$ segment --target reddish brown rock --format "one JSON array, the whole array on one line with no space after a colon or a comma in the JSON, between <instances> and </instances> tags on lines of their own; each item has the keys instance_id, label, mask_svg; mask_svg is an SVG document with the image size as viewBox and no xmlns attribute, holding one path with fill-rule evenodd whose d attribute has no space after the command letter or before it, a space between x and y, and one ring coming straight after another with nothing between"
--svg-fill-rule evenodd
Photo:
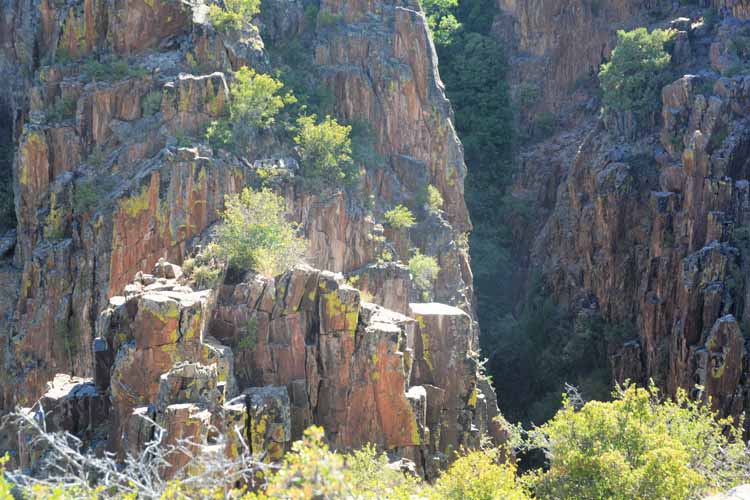
<instances>
[{"instance_id":1,"label":"reddish brown rock","mask_svg":"<svg viewBox=\"0 0 750 500\"><path fill-rule=\"evenodd\" d=\"M188 6L177 0L117 0L110 9L109 16L109 37L115 51L121 54L129 55L150 48L155 48L170 38L188 32L191 26L191 12ZM153 19L160 19L157 24Z\"/></svg>"}]
</instances>

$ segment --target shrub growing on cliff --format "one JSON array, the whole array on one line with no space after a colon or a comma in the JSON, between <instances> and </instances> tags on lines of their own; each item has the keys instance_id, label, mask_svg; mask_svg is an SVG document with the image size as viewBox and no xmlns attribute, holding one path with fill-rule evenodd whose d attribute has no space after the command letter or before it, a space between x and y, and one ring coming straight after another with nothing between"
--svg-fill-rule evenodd
<instances>
[{"instance_id":1,"label":"shrub growing on cliff","mask_svg":"<svg viewBox=\"0 0 750 500\"><path fill-rule=\"evenodd\" d=\"M438 189L433 185L431 184L427 186L426 193L426 205L429 212L434 214L439 213L442 208L444 204L444 200L442 195Z\"/></svg>"},{"instance_id":2,"label":"shrub growing on cliff","mask_svg":"<svg viewBox=\"0 0 750 500\"><path fill-rule=\"evenodd\" d=\"M746 478L747 451L741 439L741 430L724 431L730 421L719 419L704 405L689 400L683 392L678 395L676 402L660 400L653 384L648 390L631 385L615 393L615 400L608 403L592 401L580 408L571 398L566 398L564 406L554 418L537 430L536 437L548 454L549 471L530 474L527 478L538 498L579 499L682 499L702 498L705 493L715 488L728 488Z\"/></svg>"},{"instance_id":3,"label":"shrub growing on cliff","mask_svg":"<svg viewBox=\"0 0 750 500\"><path fill-rule=\"evenodd\" d=\"M235 80L230 86L231 99L230 110L230 118L235 125L247 123L256 129L267 129L274 125L276 116L287 105L297 101L291 93L282 94L283 83L267 74L259 73L248 67L242 67L235 74Z\"/></svg>"},{"instance_id":4,"label":"shrub growing on cliff","mask_svg":"<svg viewBox=\"0 0 750 500\"><path fill-rule=\"evenodd\" d=\"M423 296L427 297L433 285L437 278L440 268L436 258L431 256L424 255L417 249L414 255L409 261L408 266L413 279L416 286L423 292Z\"/></svg>"},{"instance_id":5,"label":"shrub growing on cliff","mask_svg":"<svg viewBox=\"0 0 750 500\"><path fill-rule=\"evenodd\" d=\"M298 131L294 139L299 151L303 181L306 187L311 188L336 187L351 185L357 177L357 171L352 160L351 127L339 124L334 118L328 116L318 124L316 115L309 115L297 118Z\"/></svg>"},{"instance_id":6,"label":"shrub growing on cliff","mask_svg":"<svg viewBox=\"0 0 750 500\"><path fill-rule=\"evenodd\" d=\"M260 12L260 0L224 0L224 9L216 4L209 5L209 18L214 28L221 32L233 29L238 30L242 28L248 23Z\"/></svg>"},{"instance_id":7,"label":"shrub growing on cliff","mask_svg":"<svg viewBox=\"0 0 750 500\"><path fill-rule=\"evenodd\" d=\"M407 229L413 227L416 221L411 211L406 207L402 205L397 205L396 207L384 213L384 218L388 224L395 229Z\"/></svg>"},{"instance_id":8,"label":"shrub growing on cliff","mask_svg":"<svg viewBox=\"0 0 750 500\"><path fill-rule=\"evenodd\" d=\"M217 231L216 241L219 251L226 259L230 266L236 269L253 269L270 276L275 276L298 262L302 257L306 249L306 241L297 235L298 230L297 225L287 220L285 200L268 189L257 191L245 188L240 195L226 196L226 208L222 216L222 222Z\"/></svg>"},{"instance_id":9,"label":"shrub growing on cliff","mask_svg":"<svg viewBox=\"0 0 750 500\"><path fill-rule=\"evenodd\" d=\"M235 79L230 85L229 118L211 122L207 128L205 136L210 145L216 148L232 148L234 144L246 141L257 131L268 129L274 126L277 117L284 107L295 102L296 98L291 92L283 93L284 84L280 81L267 74L259 73L249 67L242 67L235 74Z\"/></svg>"},{"instance_id":10,"label":"shrub growing on cliff","mask_svg":"<svg viewBox=\"0 0 750 500\"><path fill-rule=\"evenodd\" d=\"M670 80L669 66L671 58L664 46L673 37L673 32L668 30L655 30L649 33L646 28L638 28L632 31L617 31L618 42L612 53L610 61L602 65L599 76L603 94L604 109L619 112L631 112L638 118L648 117L658 109L662 89Z\"/></svg>"}]
</instances>

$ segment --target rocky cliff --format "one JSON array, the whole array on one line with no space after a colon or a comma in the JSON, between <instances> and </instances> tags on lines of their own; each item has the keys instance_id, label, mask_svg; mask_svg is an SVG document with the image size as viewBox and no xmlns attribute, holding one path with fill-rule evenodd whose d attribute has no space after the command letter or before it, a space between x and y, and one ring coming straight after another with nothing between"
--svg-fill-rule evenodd
<instances>
[{"instance_id":1,"label":"rocky cliff","mask_svg":"<svg viewBox=\"0 0 750 500\"><path fill-rule=\"evenodd\" d=\"M493 392L478 374L476 329L472 317L472 275L460 236L471 228L463 197L465 167L425 20L416 0L355 2L267 0L254 28L219 34L206 20L207 5L169 0L2 1L0 65L8 81L0 92L2 144L15 146L11 160L16 227L5 235L0 246L3 282L0 322L3 349L0 406L5 412L17 405L46 407L50 427L88 433L122 453L140 445L152 432L139 416L148 415L175 434L208 440L208 424L241 420L255 451L265 450L273 460L309 424L323 424L336 447L352 447L371 442L416 461L422 471L432 470L456 447L475 444L488 427L501 439ZM202 140L204 127L226 109L232 72L245 65L270 73L283 63L324 84L333 99L333 112L343 121L368 123L379 165L365 165L361 184L344 192L310 193L289 182L277 186L311 244L306 261L322 271L302 267L273 280L249 275L206 290L181 276L180 264L204 243L223 206L223 198L258 179L257 170L271 164L296 172L295 150L278 134L256 136L245 158L208 148ZM384 249L394 261L407 260L413 247L437 258L441 269L436 286L423 297L413 291L408 270L399 264L383 262ZM382 213L398 204L408 205L419 218L413 229L383 232ZM445 199L443 212L426 211L414 195L431 183ZM334 272L352 276L372 304Z\"/></svg>"},{"instance_id":2,"label":"rocky cliff","mask_svg":"<svg viewBox=\"0 0 750 500\"><path fill-rule=\"evenodd\" d=\"M553 109L561 129L550 138L522 148L513 194L536 205L537 225L526 250L531 268L542 271L545 292L572 313L599 314L612 324L632 324L633 334L608 342L612 378L645 382L651 377L672 394L681 387L711 402L715 408L734 416L747 409L747 278L748 170L750 154L748 53L738 45L750 28L746 2L699 2L679 7L670 2L529 2L498 2L504 13L495 22L497 34L516 43L512 58L521 74L515 88L543 80L540 101L527 113L533 116L540 109ZM622 124L605 123L598 118L599 101L587 79L609 55L613 43L615 27L669 27L677 31L671 50L674 82L663 88L660 117L656 126L642 124L638 130L623 131ZM550 79L542 80L533 71L536 65Z\"/></svg>"}]
</instances>

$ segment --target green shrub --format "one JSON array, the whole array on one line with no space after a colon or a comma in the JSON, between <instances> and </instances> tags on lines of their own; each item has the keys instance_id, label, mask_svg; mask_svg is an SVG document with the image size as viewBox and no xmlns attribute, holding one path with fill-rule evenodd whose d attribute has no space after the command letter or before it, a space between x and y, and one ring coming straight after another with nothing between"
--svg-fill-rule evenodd
<instances>
[{"instance_id":1,"label":"green shrub","mask_svg":"<svg viewBox=\"0 0 750 500\"><path fill-rule=\"evenodd\" d=\"M342 22L343 18L342 14L337 14L330 12L332 11L324 10L318 13L317 20L320 27L324 29L332 27Z\"/></svg>"},{"instance_id":2,"label":"green shrub","mask_svg":"<svg viewBox=\"0 0 750 500\"><path fill-rule=\"evenodd\" d=\"M209 18L211 23L217 31L224 32L231 30L237 30L241 29L253 19L260 11L260 0L224 0L224 9L216 4L209 5Z\"/></svg>"},{"instance_id":3,"label":"green shrub","mask_svg":"<svg viewBox=\"0 0 750 500\"><path fill-rule=\"evenodd\" d=\"M96 205L98 197L93 185L90 181L85 181L76 185L76 186L73 196L73 205L74 211L78 214L82 214L87 212Z\"/></svg>"},{"instance_id":4,"label":"green shrub","mask_svg":"<svg viewBox=\"0 0 750 500\"><path fill-rule=\"evenodd\" d=\"M90 164L96 167L100 167L105 163L106 157L105 153L101 146L97 145L92 150L87 159Z\"/></svg>"},{"instance_id":5,"label":"green shrub","mask_svg":"<svg viewBox=\"0 0 750 500\"><path fill-rule=\"evenodd\" d=\"M211 243L204 248L193 258L188 258L183 262L182 269L186 276L193 280L197 289L201 290L213 288L217 285L222 275L223 266L220 257L220 252L216 243Z\"/></svg>"},{"instance_id":6,"label":"green shrub","mask_svg":"<svg viewBox=\"0 0 750 500\"><path fill-rule=\"evenodd\" d=\"M245 335L239 340L238 347L241 349L252 350L256 347L258 338L258 323L257 318L253 316L246 323Z\"/></svg>"},{"instance_id":7,"label":"green shrub","mask_svg":"<svg viewBox=\"0 0 750 500\"><path fill-rule=\"evenodd\" d=\"M547 452L549 463L548 472L537 471L528 477L528 482L538 498L577 499L672 499L677 500L701 498L711 490L728 488L743 480L743 464L747 459L747 451L738 428L724 434L730 421L719 419L706 406L688 399L684 391L678 393L676 402L659 399L657 389L652 385L648 390L631 385L615 393L613 402L589 402L580 409L567 397L563 407L554 418L537 430L536 440Z\"/></svg>"},{"instance_id":8,"label":"green shrub","mask_svg":"<svg viewBox=\"0 0 750 500\"><path fill-rule=\"evenodd\" d=\"M214 120L208 125L205 134L205 139L213 149L223 149L234 150L234 136L232 128L228 121L224 119L220 120Z\"/></svg>"},{"instance_id":9,"label":"green shrub","mask_svg":"<svg viewBox=\"0 0 750 500\"><path fill-rule=\"evenodd\" d=\"M255 72L252 68L242 67L236 72L234 81L230 86L231 99L230 104L230 118L233 124L247 124L256 129L268 129L275 123L275 118L286 105L297 101L291 93L279 94L284 86L282 82L266 74Z\"/></svg>"},{"instance_id":10,"label":"green shrub","mask_svg":"<svg viewBox=\"0 0 750 500\"><path fill-rule=\"evenodd\" d=\"M431 184L427 186L426 196L426 200L428 208L431 213L439 213L443 206L444 200L441 193L435 186Z\"/></svg>"},{"instance_id":11,"label":"green shrub","mask_svg":"<svg viewBox=\"0 0 750 500\"><path fill-rule=\"evenodd\" d=\"M527 500L531 498L517 481L515 467L512 463L498 464L498 450L487 450L485 451L473 451L457 459L444 474L439 477L431 491L429 498L444 500Z\"/></svg>"},{"instance_id":12,"label":"green shrub","mask_svg":"<svg viewBox=\"0 0 750 500\"><path fill-rule=\"evenodd\" d=\"M76 100L72 98L64 97L55 101L55 102L45 113L45 121L48 123L55 123L74 118L76 111Z\"/></svg>"},{"instance_id":13,"label":"green shrub","mask_svg":"<svg viewBox=\"0 0 750 500\"><path fill-rule=\"evenodd\" d=\"M162 102L162 92L158 90L154 90L145 95L142 99L141 103L143 116L151 116L156 114L161 110Z\"/></svg>"},{"instance_id":14,"label":"green shrub","mask_svg":"<svg viewBox=\"0 0 750 500\"><path fill-rule=\"evenodd\" d=\"M428 294L437 278L440 268L435 257L423 255L419 250L415 250L415 255L409 261L408 266L413 279L416 286L422 291L424 295Z\"/></svg>"},{"instance_id":15,"label":"green shrub","mask_svg":"<svg viewBox=\"0 0 750 500\"><path fill-rule=\"evenodd\" d=\"M556 126L556 119L554 114L550 112L542 112L535 117L532 124L534 136L541 139L548 137L554 133Z\"/></svg>"},{"instance_id":16,"label":"green shrub","mask_svg":"<svg viewBox=\"0 0 750 500\"><path fill-rule=\"evenodd\" d=\"M373 446L367 446L358 451L345 455L331 451L323 439L323 428L311 427L305 431L304 439L293 444L292 451L285 456L283 463L277 472L270 477L265 493L250 499L274 498L293 499L350 499L374 500L379 499L406 500L417 497L421 482L389 467L387 457L383 454L378 454Z\"/></svg>"},{"instance_id":17,"label":"green shrub","mask_svg":"<svg viewBox=\"0 0 750 500\"><path fill-rule=\"evenodd\" d=\"M357 172L352 160L351 127L339 124L335 119L328 116L319 124L315 115L309 115L297 118L298 130L294 140L297 145L301 161L301 170L304 184L309 188L338 187L351 185L357 177Z\"/></svg>"},{"instance_id":18,"label":"green shrub","mask_svg":"<svg viewBox=\"0 0 750 500\"><path fill-rule=\"evenodd\" d=\"M315 27L317 20L319 12L319 7L313 4L309 4L305 9L305 23L307 27Z\"/></svg>"},{"instance_id":19,"label":"green shrub","mask_svg":"<svg viewBox=\"0 0 750 500\"><path fill-rule=\"evenodd\" d=\"M436 44L441 45L450 45L453 41L453 35L462 27L452 11L457 8L459 3L458 0L421 0L422 6L427 18L428 25L432 33L433 38Z\"/></svg>"},{"instance_id":20,"label":"green shrub","mask_svg":"<svg viewBox=\"0 0 750 500\"><path fill-rule=\"evenodd\" d=\"M104 81L108 82L121 80L130 77L143 77L149 73L145 68L133 67L125 59L112 59L105 62L101 62L95 59L89 59L84 62L83 68L83 72L87 79L93 81Z\"/></svg>"},{"instance_id":21,"label":"green shrub","mask_svg":"<svg viewBox=\"0 0 750 500\"><path fill-rule=\"evenodd\" d=\"M610 61L602 65L599 76L603 94L604 109L619 112L631 112L638 118L650 117L658 108L660 103L661 90L670 80L669 66L671 58L663 46L673 37L673 31L656 29L650 33L646 28L638 28L632 31L617 31L618 40Z\"/></svg>"},{"instance_id":22,"label":"green shrub","mask_svg":"<svg viewBox=\"0 0 750 500\"><path fill-rule=\"evenodd\" d=\"M296 102L296 98L290 93L283 94L282 90L284 86L282 82L266 74L258 73L247 67L242 67L235 74L235 79L230 85L229 117L210 122L205 133L206 139L212 147L219 148L234 149L235 145L244 143L259 130L271 128L275 123L277 116L285 106Z\"/></svg>"},{"instance_id":23,"label":"green shrub","mask_svg":"<svg viewBox=\"0 0 750 500\"><path fill-rule=\"evenodd\" d=\"M399 205L394 208L384 213L384 218L388 224L395 229L407 229L413 227L416 221L411 211L406 207L402 205Z\"/></svg>"},{"instance_id":24,"label":"green shrub","mask_svg":"<svg viewBox=\"0 0 750 500\"><path fill-rule=\"evenodd\" d=\"M222 222L217 231L216 244L221 255L226 259L230 266L236 269L253 269L269 276L275 276L297 263L306 251L306 241L297 236L297 226L286 219L286 205L284 199L267 189L255 192L246 187L240 195L226 196L226 208L222 216Z\"/></svg>"}]
</instances>

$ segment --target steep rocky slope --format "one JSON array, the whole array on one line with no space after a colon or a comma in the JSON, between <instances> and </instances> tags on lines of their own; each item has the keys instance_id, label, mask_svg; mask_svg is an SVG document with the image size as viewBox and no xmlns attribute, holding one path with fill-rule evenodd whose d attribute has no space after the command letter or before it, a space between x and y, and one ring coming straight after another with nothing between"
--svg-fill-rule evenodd
<instances>
[{"instance_id":1,"label":"steep rocky slope","mask_svg":"<svg viewBox=\"0 0 750 500\"><path fill-rule=\"evenodd\" d=\"M17 228L7 233L0 248L3 280L0 323L3 354L1 409L45 404L51 427L90 433L122 453L150 435L139 416L149 414L175 433L207 440L211 419L276 419L261 438L248 422L249 439L274 457L310 423L323 424L333 443L344 448L372 442L416 461L422 470L432 469L459 445L474 445L489 426L500 439L494 395L479 375L476 332L471 315L472 280L467 251L458 237L471 228L463 197L465 165L424 18L415 0L363 2L276 0L264 2L258 28L220 34L206 22L206 5L168 0L2 2L0 65L8 81L0 93L2 140L15 144L12 171ZM303 268L274 280L234 276L213 292L180 279L179 264L204 242L222 208L224 197L257 180L257 169L271 164L296 173L295 150L282 133L256 135L245 158L208 148L202 140L204 127L226 109L231 72L245 65L269 72L288 57L265 49L266 42L276 48L296 44L295 60L310 79L325 82L340 120L369 123L374 149L383 161L366 169L360 185L348 191L310 193L287 181L277 186L310 242L308 263L325 271ZM439 259L440 276L423 305L403 265L379 262L385 250L396 260L407 260L413 247ZM403 202L419 217L413 229L382 232L382 213ZM414 196L431 183L445 198L444 212L431 213ZM350 274L370 298L393 312L362 301L360 293L331 272ZM239 342L253 320L255 343ZM107 413L113 417L111 427L97 428ZM34 454L21 453L28 466ZM184 392L191 383L202 389Z\"/></svg>"},{"instance_id":2,"label":"steep rocky slope","mask_svg":"<svg viewBox=\"0 0 750 500\"><path fill-rule=\"evenodd\" d=\"M712 399L714 407L734 416L747 409L747 251L750 92L746 52L738 46L750 26L747 1L697 2L677 8L672 2L499 2L502 13L495 22L496 34L516 44L511 61L519 68L516 88L543 80L539 103L521 113L522 120L544 110L554 110L560 130L552 138L523 148L512 194L535 204L536 227L526 249L518 251L530 257L529 269L542 271L543 291L575 316L596 314L612 325L632 325L624 338L607 339L613 379L645 382L651 377L672 394L680 387L692 392L697 383L704 388L694 395ZM624 123L603 123L598 117L599 102L588 79L607 58L614 41L615 28L671 27L678 32L671 49L675 81L663 89L659 125L642 125L635 131ZM545 82L537 71L550 76Z\"/></svg>"}]
</instances>

